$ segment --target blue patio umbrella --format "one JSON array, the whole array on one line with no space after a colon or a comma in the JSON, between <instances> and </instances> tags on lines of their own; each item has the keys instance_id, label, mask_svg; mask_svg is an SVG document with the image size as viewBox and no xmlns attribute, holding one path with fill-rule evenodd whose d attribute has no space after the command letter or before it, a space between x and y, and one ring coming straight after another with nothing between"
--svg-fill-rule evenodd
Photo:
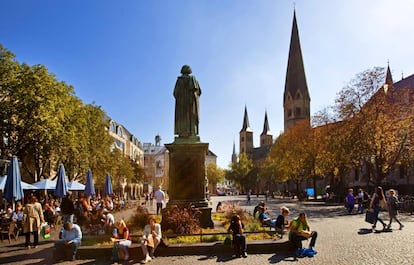
<instances>
[{"instance_id":1,"label":"blue patio umbrella","mask_svg":"<svg viewBox=\"0 0 414 265\"><path fill-rule=\"evenodd\" d=\"M85 189L85 185L76 181L70 181L69 183L68 181L67 187L68 185L68 190L73 191L84 191Z\"/></svg>"},{"instance_id":2,"label":"blue patio umbrella","mask_svg":"<svg viewBox=\"0 0 414 265\"><path fill-rule=\"evenodd\" d=\"M113 195L113 191L112 186L111 177L109 173L107 173L106 176L104 190L104 195Z\"/></svg>"},{"instance_id":3,"label":"blue patio umbrella","mask_svg":"<svg viewBox=\"0 0 414 265\"><path fill-rule=\"evenodd\" d=\"M12 202L14 208L14 202L20 200L24 197L24 195L21 183L21 176L17 157L13 155L11 162L8 166L7 175L7 177L3 193L3 197L9 201L13 201Z\"/></svg>"},{"instance_id":4,"label":"blue patio umbrella","mask_svg":"<svg viewBox=\"0 0 414 265\"><path fill-rule=\"evenodd\" d=\"M59 198L61 198L65 197L68 191L68 186L67 186L65 169L63 164L61 164L58 171L57 175L57 179L56 186L54 191L54 195Z\"/></svg>"},{"instance_id":5,"label":"blue patio umbrella","mask_svg":"<svg viewBox=\"0 0 414 265\"><path fill-rule=\"evenodd\" d=\"M55 190L56 188L56 182L49 179L44 179L42 180L32 184L35 188L35 189L42 190Z\"/></svg>"},{"instance_id":6,"label":"blue patio umbrella","mask_svg":"<svg viewBox=\"0 0 414 265\"><path fill-rule=\"evenodd\" d=\"M86 178L86 183L84 192L85 196L94 196L95 194L95 190L93 181L92 174L91 170L88 170Z\"/></svg>"}]
</instances>

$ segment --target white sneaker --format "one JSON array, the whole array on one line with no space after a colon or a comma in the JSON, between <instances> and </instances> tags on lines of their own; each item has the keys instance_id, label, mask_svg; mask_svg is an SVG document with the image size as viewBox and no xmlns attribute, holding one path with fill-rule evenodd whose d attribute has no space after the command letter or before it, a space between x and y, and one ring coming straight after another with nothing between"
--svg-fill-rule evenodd
<instances>
[{"instance_id":1,"label":"white sneaker","mask_svg":"<svg viewBox=\"0 0 414 265\"><path fill-rule=\"evenodd\" d=\"M143 260L141 262L142 264L146 264L146 263L151 261L153 259L149 256L148 256Z\"/></svg>"}]
</instances>

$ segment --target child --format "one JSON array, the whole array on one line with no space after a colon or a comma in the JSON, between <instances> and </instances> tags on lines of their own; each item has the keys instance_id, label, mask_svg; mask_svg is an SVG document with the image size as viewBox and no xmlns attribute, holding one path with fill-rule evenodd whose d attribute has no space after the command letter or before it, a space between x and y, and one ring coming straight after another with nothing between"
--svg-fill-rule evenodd
<instances>
[{"instance_id":1,"label":"child","mask_svg":"<svg viewBox=\"0 0 414 265\"><path fill-rule=\"evenodd\" d=\"M275 229L276 227L276 232L279 233L281 239L283 236L284 229L289 227L289 224L287 220L284 219L289 215L290 210L286 207L284 206L282 207L281 208L281 214L277 217L276 222Z\"/></svg>"}]
</instances>

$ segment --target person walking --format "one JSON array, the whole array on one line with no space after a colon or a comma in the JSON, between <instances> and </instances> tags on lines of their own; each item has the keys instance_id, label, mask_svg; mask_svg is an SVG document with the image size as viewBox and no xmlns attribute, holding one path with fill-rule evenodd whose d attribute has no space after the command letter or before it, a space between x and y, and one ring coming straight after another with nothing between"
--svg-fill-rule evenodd
<instances>
[{"instance_id":1,"label":"person walking","mask_svg":"<svg viewBox=\"0 0 414 265\"><path fill-rule=\"evenodd\" d=\"M355 202L355 198L353 194L353 189L351 188L347 190L349 191L348 192L345 199L348 212L348 214L352 214L352 212L354 208Z\"/></svg>"},{"instance_id":2,"label":"person walking","mask_svg":"<svg viewBox=\"0 0 414 265\"><path fill-rule=\"evenodd\" d=\"M399 229L401 230L404 226L399 220L397 217L398 213L399 205L399 201L396 195L395 196L395 191L394 189L390 189L389 192L389 197L387 201L387 204L389 216L389 223L387 226L388 230L389 229L391 228L391 224L393 220L393 219L400 225Z\"/></svg>"},{"instance_id":3,"label":"person walking","mask_svg":"<svg viewBox=\"0 0 414 265\"><path fill-rule=\"evenodd\" d=\"M250 189L247 193L247 205L251 205L251 191Z\"/></svg>"},{"instance_id":4,"label":"person walking","mask_svg":"<svg viewBox=\"0 0 414 265\"><path fill-rule=\"evenodd\" d=\"M28 202L25 206L23 213L22 226L23 224L23 233L25 233L25 247L30 250L30 234L33 234L34 242L34 248L37 248L39 243L39 231L41 224L45 222L42 208L41 204L37 202L37 198L33 195L29 195L27 202Z\"/></svg>"},{"instance_id":5,"label":"person walking","mask_svg":"<svg viewBox=\"0 0 414 265\"><path fill-rule=\"evenodd\" d=\"M154 196L156 200L156 205L157 207L156 212L157 216L161 212L165 198L165 193L161 190L161 186L160 185L156 191L155 190Z\"/></svg>"},{"instance_id":6,"label":"person walking","mask_svg":"<svg viewBox=\"0 0 414 265\"><path fill-rule=\"evenodd\" d=\"M374 212L374 222L372 227L373 231L376 227L377 220L378 221L380 221L383 226L383 230L387 229L386 228L386 225L384 221L379 217L379 213L381 209L387 210L386 209L387 205L385 201L385 198L384 193L382 187L378 186L375 193L373 195L371 199L370 206L370 210Z\"/></svg>"}]
</instances>

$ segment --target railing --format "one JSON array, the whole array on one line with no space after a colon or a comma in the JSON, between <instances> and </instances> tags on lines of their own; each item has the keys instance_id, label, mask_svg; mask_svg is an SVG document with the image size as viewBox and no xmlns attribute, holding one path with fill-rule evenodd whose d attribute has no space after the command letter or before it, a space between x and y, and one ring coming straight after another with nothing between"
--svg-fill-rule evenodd
<instances>
[{"instance_id":1,"label":"railing","mask_svg":"<svg viewBox=\"0 0 414 265\"><path fill-rule=\"evenodd\" d=\"M200 233L184 234L163 234L163 238L169 239L173 238L182 237L199 237L199 241L197 242L203 242L203 237L210 236L222 236L220 235L227 236L231 236L231 234L226 232L225 232L203 233L201 231ZM265 230L261 231L245 231L244 234L265 234L272 235L272 236L276 234L276 230ZM142 234L133 234L132 233L131 238L136 239L137 242L140 242L141 237L142 239Z\"/></svg>"},{"instance_id":2,"label":"railing","mask_svg":"<svg viewBox=\"0 0 414 265\"><path fill-rule=\"evenodd\" d=\"M404 212L412 214L414 213L414 196L409 196L408 195L400 197L399 210L400 212Z\"/></svg>"}]
</instances>

